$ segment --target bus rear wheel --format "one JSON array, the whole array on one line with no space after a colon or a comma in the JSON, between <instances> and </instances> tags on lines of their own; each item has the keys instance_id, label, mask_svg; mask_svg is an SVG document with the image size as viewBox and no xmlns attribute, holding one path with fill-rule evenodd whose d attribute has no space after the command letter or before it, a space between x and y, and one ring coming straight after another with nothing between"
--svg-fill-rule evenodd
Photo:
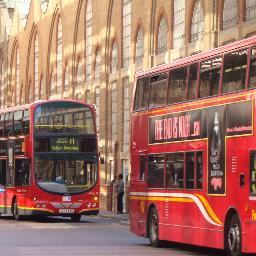
<instances>
[{"instance_id":1,"label":"bus rear wheel","mask_svg":"<svg viewBox=\"0 0 256 256\"><path fill-rule=\"evenodd\" d=\"M161 246L161 240L159 240L159 221L157 209L155 207L150 210L148 222L148 232L150 243L152 246L157 247Z\"/></svg>"},{"instance_id":2,"label":"bus rear wheel","mask_svg":"<svg viewBox=\"0 0 256 256\"><path fill-rule=\"evenodd\" d=\"M241 254L242 237L240 221L239 220L238 215L233 215L231 218L228 229L227 231L225 245L226 243L226 249L229 256L240 256Z\"/></svg>"},{"instance_id":3,"label":"bus rear wheel","mask_svg":"<svg viewBox=\"0 0 256 256\"><path fill-rule=\"evenodd\" d=\"M75 215L71 215L71 221L74 222L79 222L81 219L81 215L77 214Z\"/></svg>"}]
</instances>

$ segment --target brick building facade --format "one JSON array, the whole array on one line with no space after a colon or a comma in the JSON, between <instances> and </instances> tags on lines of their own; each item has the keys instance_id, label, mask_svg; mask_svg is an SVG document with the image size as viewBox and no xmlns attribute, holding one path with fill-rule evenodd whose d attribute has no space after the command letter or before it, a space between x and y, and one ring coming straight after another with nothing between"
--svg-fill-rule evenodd
<instances>
[{"instance_id":1,"label":"brick building facade","mask_svg":"<svg viewBox=\"0 0 256 256\"><path fill-rule=\"evenodd\" d=\"M110 209L112 200L109 196L111 182L116 175L122 171L125 175L125 181L128 186L130 169L129 162L129 119L133 93L134 75L136 71L149 68L169 61L213 48L254 34L256 21L256 0L239 0L130 0L31 0L27 16L22 17L20 9L11 10L5 7L0 9L0 108L16 105L47 98L77 98L96 105L97 113L97 124L99 132L99 143L102 161L100 168L101 194L101 207Z\"/></svg>"}]
</instances>

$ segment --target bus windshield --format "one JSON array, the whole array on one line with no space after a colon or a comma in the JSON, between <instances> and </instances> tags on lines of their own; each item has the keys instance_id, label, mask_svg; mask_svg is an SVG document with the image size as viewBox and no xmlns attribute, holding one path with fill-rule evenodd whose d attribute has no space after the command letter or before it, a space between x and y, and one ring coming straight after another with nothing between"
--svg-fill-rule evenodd
<instances>
[{"instance_id":1,"label":"bus windshield","mask_svg":"<svg viewBox=\"0 0 256 256\"><path fill-rule=\"evenodd\" d=\"M56 154L52 154L47 156L46 154L39 154L35 156L35 174L36 180L39 186L43 189L49 192L55 193L66 194L66 193L71 194L84 192L92 188L96 184L97 178L97 162L92 159L86 161L81 154L71 154L67 157L63 156L59 156Z\"/></svg>"},{"instance_id":2,"label":"bus windshield","mask_svg":"<svg viewBox=\"0 0 256 256\"><path fill-rule=\"evenodd\" d=\"M36 107L35 113L34 118L35 116L35 134L63 133L84 134L95 134L95 131L93 123L93 118L92 113L90 108L80 103L74 102L50 102L48 103L44 103Z\"/></svg>"}]
</instances>

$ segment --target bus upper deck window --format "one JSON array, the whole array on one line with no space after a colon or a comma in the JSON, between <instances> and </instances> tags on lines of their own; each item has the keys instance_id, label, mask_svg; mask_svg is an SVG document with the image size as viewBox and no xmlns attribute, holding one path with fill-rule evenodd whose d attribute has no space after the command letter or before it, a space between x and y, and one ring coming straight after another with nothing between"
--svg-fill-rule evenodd
<instances>
[{"instance_id":1,"label":"bus upper deck window","mask_svg":"<svg viewBox=\"0 0 256 256\"><path fill-rule=\"evenodd\" d=\"M166 104L167 86L167 75L165 74L160 74L162 75L158 75L151 78L150 87L150 92L149 107L155 107L162 106Z\"/></svg>"},{"instance_id":2,"label":"bus upper deck window","mask_svg":"<svg viewBox=\"0 0 256 256\"><path fill-rule=\"evenodd\" d=\"M29 119L29 111L27 108L25 111L24 109L23 116L23 126L22 124L23 135L28 135L29 133L30 120Z\"/></svg>"},{"instance_id":3,"label":"bus upper deck window","mask_svg":"<svg viewBox=\"0 0 256 256\"><path fill-rule=\"evenodd\" d=\"M224 58L223 76L222 83L222 93L225 93L237 91L245 89L245 83L246 73L247 61L248 49L230 53L225 55Z\"/></svg>"},{"instance_id":4,"label":"bus upper deck window","mask_svg":"<svg viewBox=\"0 0 256 256\"><path fill-rule=\"evenodd\" d=\"M189 69L189 74L188 91L188 100L192 100L196 98L197 98L197 84L198 78L197 80L198 68L198 63L191 65Z\"/></svg>"},{"instance_id":5,"label":"bus upper deck window","mask_svg":"<svg viewBox=\"0 0 256 256\"><path fill-rule=\"evenodd\" d=\"M219 57L204 61L201 63L200 72L200 82L199 97L201 98L218 95L219 86L220 74L222 59L222 57Z\"/></svg>"},{"instance_id":6,"label":"bus upper deck window","mask_svg":"<svg viewBox=\"0 0 256 256\"><path fill-rule=\"evenodd\" d=\"M248 88L255 88L256 86L256 48L252 48L251 53L250 67L249 74L249 81Z\"/></svg>"},{"instance_id":7,"label":"bus upper deck window","mask_svg":"<svg viewBox=\"0 0 256 256\"><path fill-rule=\"evenodd\" d=\"M187 71L187 67L182 67L184 68L181 68L173 70L170 71L170 81L168 91L168 104L170 104L185 101L186 99L186 91Z\"/></svg>"},{"instance_id":8,"label":"bus upper deck window","mask_svg":"<svg viewBox=\"0 0 256 256\"><path fill-rule=\"evenodd\" d=\"M134 110L140 110L148 108L149 98L149 78L142 78L137 80L136 90L135 101Z\"/></svg>"},{"instance_id":9,"label":"bus upper deck window","mask_svg":"<svg viewBox=\"0 0 256 256\"><path fill-rule=\"evenodd\" d=\"M4 127L4 134L6 137L14 135L13 134L13 112L10 112L5 114L5 119L4 117L5 121L3 122L5 122Z\"/></svg>"},{"instance_id":10,"label":"bus upper deck window","mask_svg":"<svg viewBox=\"0 0 256 256\"><path fill-rule=\"evenodd\" d=\"M14 135L21 135L22 127L22 114L23 114L21 110L19 111L15 111L14 114Z\"/></svg>"}]
</instances>

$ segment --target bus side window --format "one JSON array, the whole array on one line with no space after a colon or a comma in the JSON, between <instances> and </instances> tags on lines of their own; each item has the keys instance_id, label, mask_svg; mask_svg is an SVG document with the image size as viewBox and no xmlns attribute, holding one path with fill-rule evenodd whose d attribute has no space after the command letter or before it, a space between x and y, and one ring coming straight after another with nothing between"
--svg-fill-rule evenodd
<instances>
[{"instance_id":1,"label":"bus side window","mask_svg":"<svg viewBox=\"0 0 256 256\"><path fill-rule=\"evenodd\" d=\"M203 185L203 157L202 152L196 152L196 188L198 189L202 189Z\"/></svg>"},{"instance_id":2,"label":"bus side window","mask_svg":"<svg viewBox=\"0 0 256 256\"><path fill-rule=\"evenodd\" d=\"M135 101L134 110L140 110L148 108L149 100L149 91L150 89L149 78L142 78L137 80L137 86L136 90Z\"/></svg>"},{"instance_id":3,"label":"bus side window","mask_svg":"<svg viewBox=\"0 0 256 256\"><path fill-rule=\"evenodd\" d=\"M162 106L166 104L167 86L167 75L165 74L161 74L153 77L151 77L150 91L149 108L155 107Z\"/></svg>"},{"instance_id":4,"label":"bus side window","mask_svg":"<svg viewBox=\"0 0 256 256\"><path fill-rule=\"evenodd\" d=\"M13 112L8 112L10 113L6 113L5 115L4 128L5 126L4 130L4 134L6 138L7 137L13 135Z\"/></svg>"},{"instance_id":5,"label":"bus side window","mask_svg":"<svg viewBox=\"0 0 256 256\"><path fill-rule=\"evenodd\" d=\"M197 84L198 78L197 80L198 72L198 63L191 65L189 69L189 74L188 91L188 100L192 100L197 98Z\"/></svg>"},{"instance_id":6,"label":"bus side window","mask_svg":"<svg viewBox=\"0 0 256 256\"><path fill-rule=\"evenodd\" d=\"M14 135L21 135L22 127L22 112L21 110L19 111L15 111L14 114Z\"/></svg>"},{"instance_id":7,"label":"bus side window","mask_svg":"<svg viewBox=\"0 0 256 256\"><path fill-rule=\"evenodd\" d=\"M2 160L1 158L0 163L0 184L2 185L6 185L6 160Z\"/></svg>"},{"instance_id":8,"label":"bus side window","mask_svg":"<svg viewBox=\"0 0 256 256\"><path fill-rule=\"evenodd\" d=\"M212 59L201 62L200 73L199 95L200 99L201 98L218 95L219 86L220 74L221 67L222 61L222 57L219 57Z\"/></svg>"},{"instance_id":9,"label":"bus side window","mask_svg":"<svg viewBox=\"0 0 256 256\"><path fill-rule=\"evenodd\" d=\"M144 181L145 177L146 161L146 157L145 155L141 155L140 157L140 161L139 174L139 179L140 181Z\"/></svg>"},{"instance_id":10,"label":"bus side window","mask_svg":"<svg viewBox=\"0 0 256 256\"><path fill-rule=\"evenodd\" d=\"M175 189L184 187L184 154L182 153L172 153L174 154L170 154L166 155L166 187L169 188L173 188Z\"/></svg>"},{"instance_id":11,"label":"bus side window","mask_svg":"<svg viewBox=\"0 0 256 256\"><path fill-rule=\"evenodd\" d=\"M256 48L252 48L251 53L250 67L249 74L249 81L248 88L255 88L256 86Z\"/></svg>"},{"instance_id":12,"label":"bus side window","mask_svg":"<svg viewBox=\"0 0 256 256\"><path fill-rule=\"evenodd\" d=\"M195 161L194 152L189 152L185 154L186 158L186 180L185 187L188 189L193 189L194 187L195 168Z\"/></svg>"},{"instance_id":13,"label":"bus side window","mask_svg":"<svg viewBox=\"0 0 256 256\"><path fill-rule=\"evenodd\" d=\"M162 155L158 155L156 156L149 156L148 159L148 187L151 188L163 188L164 186L164 156Z\"/></svg>"},{"instance_id":14,"label":"bus side window","mask_svg":"<svg viewBox=\"0 0 256 256\"><path fill-rule=\"evenodd\" d=\"M250 159L250 184L251 182L250 187L250 194L252 195L256 195L256 152L251 152Z\"/></svg>"},{"instance_id":15,"label":"bus side window","mask_svg":"<svg viewBox=\"0 0 256 256\"><path fill-rule=\"evenodd\" d=\"M29 127L30 123L29 116L29 111L27 108L25 111L24 109L23 116L22 127L22 131L23 135L28 135L29 133Z\"/></svg>"},{"instance_id":16,"label":"bus side window","mask_svg":"<svg viewBox=\"0 0 256 256\"><path fill-rule=\"evenodd\" d=\"M168 93L168 104L176 103L181 102L186 100L186 94L187 74L187 67L182 67L184 68L175 69L170 71L170 75Z\"/></svg>"},{"instance_id":17,"label":"bus side window","mask_svg":"<svg viewBox=\"0 0 256 256\"><path fill-rule=\"evenodd\" d=\"M246 49L247 50L243 50L226 54L224 57L223 77L222 84L222 93L223 93L233 92L245 89L245 84L246 72L247 62L248 50Z\"/></svg>"}]
</instances>

